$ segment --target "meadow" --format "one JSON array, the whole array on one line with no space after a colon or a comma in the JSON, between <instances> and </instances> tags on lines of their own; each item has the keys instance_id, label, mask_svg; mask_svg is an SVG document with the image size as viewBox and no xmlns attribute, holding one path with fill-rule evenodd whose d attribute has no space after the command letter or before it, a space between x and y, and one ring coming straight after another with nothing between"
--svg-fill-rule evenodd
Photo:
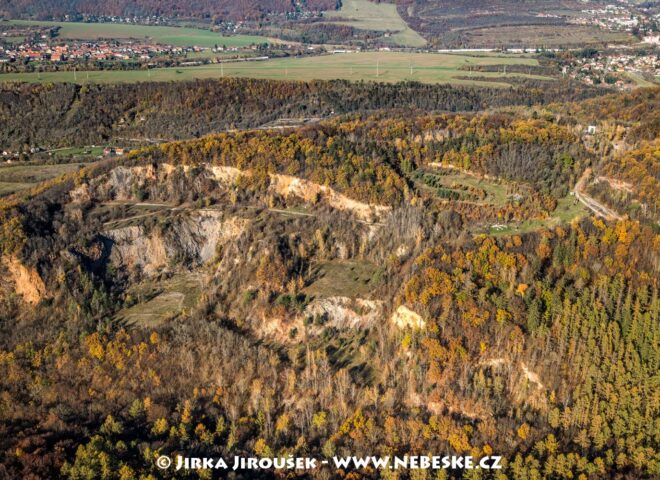
<instances>
[{"instance_id":1,"label":"meadow","mask_svg":"<svg viewBox=\"0 0 660 480\"><path fill-rule=\"evenodd\" d=\"M0 168L0 196L11 194L34 186L43 181L65 174L73 172L81 168L85 164L79 163L51 164L52 165L27 163L25 164L3 164Z\"/></svg>"},{"instance_id":2,"label":"meadow","mask_svg":"<svg viewBox=\"0 0 660 480\"><path fill-rule=\"evenodd\" d=\"M187 272L174 275L170 278L153 281L146 281L138 285L127 292L130 306L119 311L115 318L128 326L136 324L143 327L152 328L180 314L185 309L192 309L198 302L202 287L202 276L198 273Z\"/></svg>"},{"instance_id":3,"label":"meadow","mask_svg":"<svg viewBox=\"0 0 660 480\"><path fill-rule=\"evenodd\" d=\"M397 32L388 37L390 43L414 47L420 47L426 45L426 40L406 24L397 11L396 5L388 3L375 3L368 0L342 0L342 8L338 11L329 11L324 14L329 22L351 26L359 29L379 31Z\"/></svg>"},{"instance_id":4,"label":"meadow","mask_svg":"<svg viewBox=\"0 0 660 480\"><path fill-rule=\"evenodd\" d=\"M187 67L120 71L56 72L7 74L0 75L0 81L100 83L142 82L151 81L177 81L226 77L245 77L267 79L283 79L303 81L341 79L356 81L373 81L384 82L417 81L424 83L447 83L459 85L508 86L506 79L516 77L540 79L550 79L539 75L511 74L500 72L471 72L465 68L482 65L503 65L521 65L534 66L539 64L536 59L523 56L485 55L476 56L452 54L384 52L363 52L293 58L283 58L264 61L238 62ZM470 80L471 76L493 78L493 81Z\"/></svg>"},{"instance_id":5,"label":"meadow","mask_svg":"<svg viewBox=\"0 0 660 480\"><path fill-rule=\"evenodd\" d=\"M501 207L508 203L507 186L506 182L488 180L456 170L439 170L433 169L427 171L423 170L417 171L417 182L420 187L430 192L437 191L441 191L447 194L456 194L455 198L475 204L492 205Z\"/></svg>"},{"instance_id":6,"label":"meadow","mask_svg":"<svg viewBox=\"0 0 660 480\"><path fill-rule=\"evenodd\" d=\"M186 27L137 25L133 24L57 22L12 20L11 23L25 25L37 25L60 26L59 38L64 39L92 40L105 39L146 39L156 43L177 46L194 46L211 48L216 45L230 47L242 47L265 42L273 43L278 41L264 37L248 35L235 35L229 36L203 29Z\"/></svg>"},{"instance_id":7,"label":"meadow","mask_svg":"<svg viewBox=\"0 0 660 480\"><path fill-rule=\"evenodd\" d=\"M543 228L553 228L559 225L566 225L589 214L588 210L581 202L577 201L574 196L570 194L558 200L556 209L545 219L540 219L536 218L508 224L495 225L490 227L481 233L485 233L496 236L517 235L539 230Z\"/></svg>"}]
</instances>

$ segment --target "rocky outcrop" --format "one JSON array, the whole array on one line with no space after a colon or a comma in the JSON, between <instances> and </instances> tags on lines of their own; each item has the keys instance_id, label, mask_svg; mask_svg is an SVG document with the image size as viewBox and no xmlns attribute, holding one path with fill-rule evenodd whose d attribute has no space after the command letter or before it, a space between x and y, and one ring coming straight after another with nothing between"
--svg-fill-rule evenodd
<instances>
[{"instance_id":1,"label":"rocky outcrop","mask_svg":"<svg viewBox=\"0 0 660 480\"><path fill-rule=\"evenodd\" d=\"M315 299L306 307L304 314L307 317L321 317L326 318L324 326L331 326L339 329L346 328L365 328L373 325L382 312L382 302L357 298L353 299L346 297L336 297L331 297Z\"/></svg>"},{"instance_id":2,"label":"rocky outcrop","mask_svg":"<svg viewBox=\"0 0 660 480\"><path fill-rule=\"evenodd\" d=\"M234 167L205 164L195 167L187 165L180 166L169 164L161 164L157 166L150 165L130 167L118 166L109 173L75 189L70 194L72 201L77 202L89 200L93 198L104 201L112 200L121 201L133 201L134 187L142 187L150 182L163 183L178 173L188 175L193 173L207 176L225 187L233 185L241 175L251 175L249 170L243 171ZM270 174L269 192L278 194L286 198L295 197L309 203L325 202L334 209L349 211L365 222L388 213L392 209L387 206L369 204L352 199L335 191L330 187L297 177L279 174Z\"/></svg>"},{"instance_id":3,"label":"rocky outcrop","mask_svg":"<svg viewBox=\"0 0 660 480\"><path fill-rule=\"evenodd\" d=\"M271 182L268 189L285 197L294 196L310 203L315 203L319 201L324 201L334 209L350 211L362 220L368 220L374 216L379 216L390 211L390 207L378 205L373 205L357 201L340 194L326 186L322 185L296 177L286 175L272 174L270 177Z\"/></svg>"},{"instance_id":4,"label":"rocky outcrop","mask_svg":"<svg viewBox=\"0 0 660 480\"><path fill-rule=\"evenodd\" d=\"M240 176L242 172L238 169L233 167L223 166L209 166L208 169L211 173L216 181L223 183L232 183L236 181Z\"/></svg>"},{"instance_id":5,"label":"rocky outcrop","mask_svg":"<svg viewBox=\"0 0 660 480\"><path fill-rule=\"evenodd\" d=\"M2 264L7 268L10 279L15 285L15 292L22 296L25 302L34 305L38 303L45 297L46 291L46 287L42 279L36 269L27 267L18 259L12 256L2 256Z\"/></svg>"},{"instance_id":6,"label":"rocky outcrop","mask_svg":"<svg viewBox=\"0 0 660 480\"><path fill-rule=\"evenodd\" d=\"M521 363L521 367L526 379L530 382L536 385L537 389L541 390L545 389L544 385L541 383L539 375L535 372L530 370L527 365L523 362Z\"/></svg>"},{"instance_id":7,"label":"rocky outcrop","mask_svg":"<svg viewBox=\"0 0 660 480\"><path fill-rule=\"evenodd\" d=\"M295 330L300 335L304 331L308 335L319 335L326 329L330 327L338 329L365 329L373 326L382 315L383 311L383 302L358 298L351 298L339 296L334 296L315 299L307 305L301 314L294 316L273 316L270 309L262 311L259 320L258 335L283 342L297 341L298 336L291 336L291 332Z\"/></svg>"},{"instance_id":8,"label":"rocky outcrop","mask_svg":"<svg viewBox=\"0 0 660 480\"><path fill-rule=\"evenodd\" d=\"M278 194L286 198L291 197L296 197L308 203L315 203L323 201L335 209L350 211L364 221L375 215L379 216L390 211L390 207L378 205L373 205L351 199L337 192L331 188L297 177L280 174L270 174L270 183L268 188L270 192ZM223 166L208 166L207 168L213 175L215 180L222 183L233 183L241 175L250 174L233 167Z\"/></svg>"},{"instance_id":9,"label":"rocky outcrop","mask_svg":"<svg viewBox=\"0 0 660 480\"><path fill-rule=\"evenodd\" d=\"M406 328L421 329L425 328L426 323L421 316L404 305L400 305L393 314L391 320L398 328L402 329Z\"/></svg>"},{"instance_id":10,"label":"rocky outcrop","mask_svg":"<svg viewBox=\"0 0 660 480\"><path fill-rule=\"evenodd\" d=\"M130 226L112 230L105 234L113 242L110 259L111 263L125 267L132 271L139 270L147 276L151 276L163 269L167 265L168 251L163 238L159 233L148 234L142 226Z\"/></svg>"},{"instance_id":11,"label":"rocky outcrop","mask_svg":"<svg viewBox=\"0 0 660 480\"><path fill-rule=\"evenodd\" d=\"M113 242L110 260L113 264L126 267L130 270L139 270L148 276L152 276L168 266L173 259L192 265L201 265L209 262L215 258L218 245L235 240L243 231L249 220L234 217L223 220L223 212L211 210L199 210L179 217L164 232L157 228L149 232L142 226L129 226L105 232L105 236Z\"/></svg>"}]
</instances>

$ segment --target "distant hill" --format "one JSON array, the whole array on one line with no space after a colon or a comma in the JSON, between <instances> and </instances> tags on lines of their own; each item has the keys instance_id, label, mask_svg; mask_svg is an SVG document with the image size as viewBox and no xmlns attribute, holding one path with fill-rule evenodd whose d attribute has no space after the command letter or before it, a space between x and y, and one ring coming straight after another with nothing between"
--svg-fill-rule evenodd
<instances>
[{"instance_id":1,"label":"distant hill","mask_svg":"<svg viewBox=\"0 0 660 480\"><path fill-rule=\"evenodd\" d=\"M428 40L430 45L446 48L553 47L571 47L576 45L618 43L628 41L627 34L619 32L609 32L591 25L575 25L567 22L583 10L589 8L596 8L610 2L595 0L585 2L577 0L396 0L397 11L408 26Z\"/></svg>"},{"instance_id":2,"label":"distant hill","mask_svg":"<svg viewBox=\"0 0 660 480\"><path fill-rule=\"evenodd\" d=\"M11 17L32 17L40 19L59 18L69 15L78 15L141 16L159 15L202 18L218 17L231 20L258 19L270 13L284 13L296 11L298 2L291 0L195 0L189 1L177 0L50 0L0 0L0 15ZM336 0L306 0L304 8L311 11L334 9L336 5Z\"/></svg>"},{"instance_id":3,"label":"distant hill","mask_svg":"<svg viewBox=\"0 0 660 480\"><path fill-rule=\"evenodd\" d=\"M0 0L0 17L46 20L84 20L94 16L142 17L154 16L211 21L247 21L254 32L295 41L328 42L362 41L377 39L385 44L447 48L547 48L624 43L632 39L626 32L612 32L590 25L574 25L567 21L589 6L605 5L605 0L593 0L587 3L577 0L397 0L382 1L362 0L189 0ZM324 12L325 21L318 18L309 19L309 12L315 13Z\"/></svg>"}]
</instances>

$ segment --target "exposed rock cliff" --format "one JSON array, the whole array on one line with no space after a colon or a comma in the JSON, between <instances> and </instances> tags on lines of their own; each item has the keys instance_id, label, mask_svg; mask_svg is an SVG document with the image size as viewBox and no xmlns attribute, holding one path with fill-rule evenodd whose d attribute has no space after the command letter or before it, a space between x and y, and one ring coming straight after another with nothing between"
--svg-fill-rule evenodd
<instances>
[{"instance_id":1,"label":"exposed rock cliff","mask_svg":"<svg viewBox=\"0 0 660 480\"><path fill-rule=\"evenodd\" d=\"M165 230L159 229L148 231L142 226L129 226L108 231L104 234L113 241L110 259L112 263L132 269L138 268L148 276L156 274L174 260L190 264L191 266L204 264L212 260L219 246L240 236L249 221L235 217L224 219L222 211L206 210L199 210L181 215Z\"/></svg>"},{"instance_id":2,"label":"exposed rock cliff","mask_svg":"<svg viewBox=\"0 0 660 480\"><path fill-rule=\"evenodd\" d=\"M12 256L2 256L2 263L7 269L11 280L15 285L15 291L28 303L33 305L39 303L44 297L46 293L46 288L44 283L38 272L33 268L28 268L19 260Z\"/></svg>"}]
</instances>

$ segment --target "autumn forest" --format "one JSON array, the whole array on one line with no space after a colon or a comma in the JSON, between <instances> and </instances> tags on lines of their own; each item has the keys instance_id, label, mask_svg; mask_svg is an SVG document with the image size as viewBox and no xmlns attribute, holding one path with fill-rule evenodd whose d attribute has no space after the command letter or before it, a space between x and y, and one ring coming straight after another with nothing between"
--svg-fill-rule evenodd
<instances>
[{"instance_id":1,"label":"autumn forest","mask_svg":"<svg viewBox=\"0 0 660 480\"><path fill-rule=\"evenodd\" d=\"M124 156L107 157L0 199L0 478L150 480L165 478L526 479L648 479L660 476L659 229L660 187L659 88L609 94L568 83L547 89L531 83L508 89L341 82L285 82L228 79L187 83L95 86L9 84L0 87L0 142L26 154L35 141L52 149L148 137ZM161 470L154 462L160 455L214 457L453 455L502 455L502 470L378 470L371 468L231 472ZM277 125L278 119L305 118L296 125Z\"/></svg>"}]
</instances>

